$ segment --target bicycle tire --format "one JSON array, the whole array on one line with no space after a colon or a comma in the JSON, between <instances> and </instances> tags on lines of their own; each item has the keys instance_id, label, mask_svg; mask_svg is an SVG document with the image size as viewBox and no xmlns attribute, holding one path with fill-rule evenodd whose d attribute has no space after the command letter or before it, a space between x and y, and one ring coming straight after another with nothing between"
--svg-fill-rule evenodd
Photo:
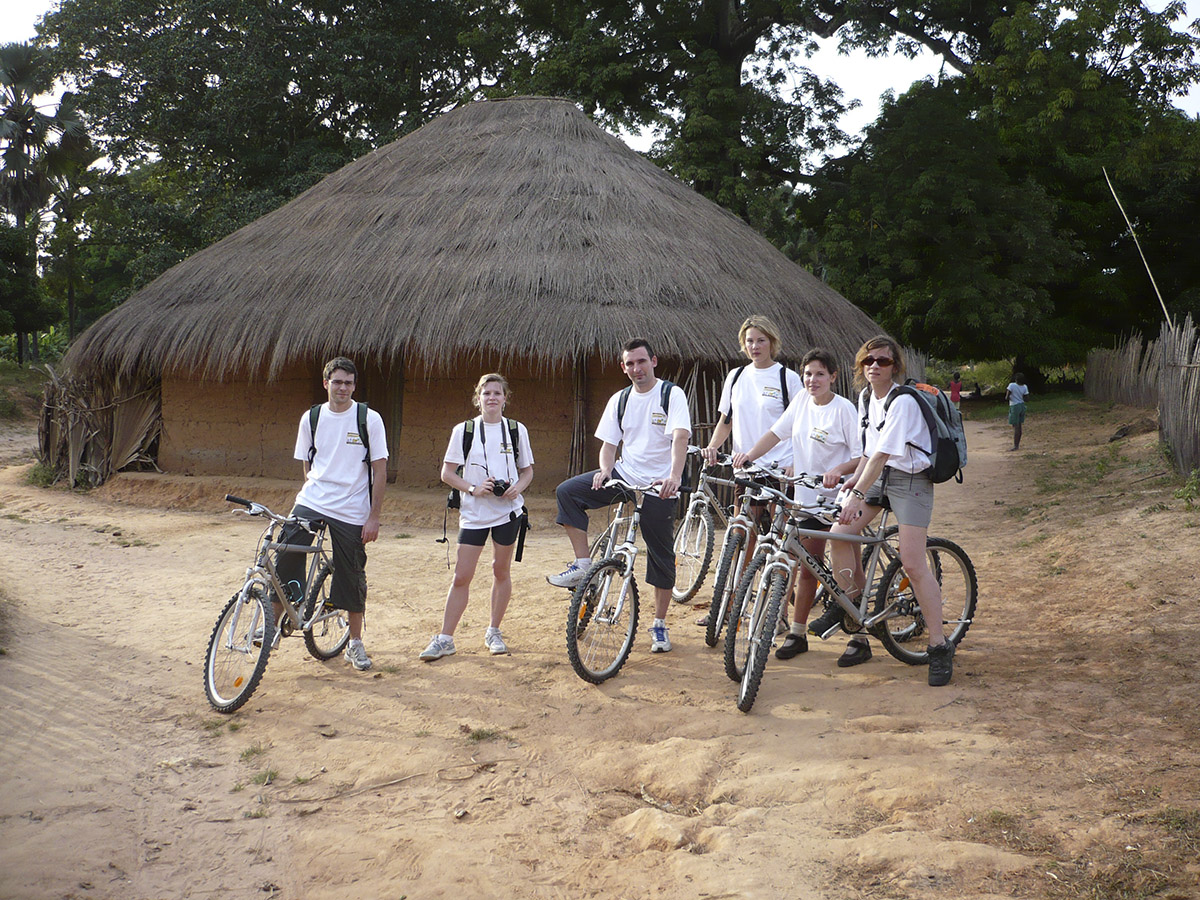
<instances>
[{"instance_id":1,"label":"bicycle tire","mask_svg":"<svg viewBox=\"0 0 1200 900\"><path fill-rule=\"evenodd\" d=\"M629 592L618 614L615 604L619 597L621 584L626 578L626 560L621 557L610 557L592 565L572 594L567 620L566 637L568 657L575 672L581 679L597 685L617 674L628 657L636 634L639 606L637 583L632 571L628 575Z\"/></svg>"},{"instance_id":2,"label":"bicycle tire","mask_svg":"<svg viewBox=\"0 0 1200 900\"><path fill-rule=\"evenodd\" d=\"M734 593L732 602L730 606L724 646L724 663L726 675L735 682L740 682L743 676L746 656L749 646L749 636L750 616L752 609L752 598L756 595L758 587L758 578L762 571L766 561L765 554L756 553L744 572Z\"/></svg>"},{"instance_id":3,"label":"bicycle tire","mask_svg":"<svg viewBox=\"0 0 1200 900\"><path fill-rule=\"evenodd\" d=\"M318 660L330 660L343 651L350 638L348 613L333 607L329 599L329 586L334 569L330 563L323 562L307 595L302 613L305 622L311 621L317 608L321 610L321 618L303 631L305 645L311 655Z\"/></svg>"},{"instance_id":4,"label":"bicycle tire","mask_svg":"<svg viewBox=\"0 0 1200 900\"><path fill-rule=\"evenodd\" d=\"M206 696L213 708L222 713L232 713L248 701L260 682L267 666L276 631L271 605L261 584L253 582L231 597L218 617L207 646L204 667ZM255 641L255 633L261 625L262 631L261 640Z\"/></svg>"},{"instance_id":5,"label":"bicycle tire","mask_svg":"<svg viewBox=\"0 0 1200 900\"><path fill-rule=\"evenodd\" d=\"M711 507L706 503L701 507L692 505L677 527L673 546L675 557L676 581L672 591L672 597L678 604L690 601L702 585L710 567L713 553L715 524Z\"/></svg>"},{"instance_id":6,"label":"bicycle tire","mask_svg":"<svg viewBox=\"0 0 1200 900\"><path fill-rule=\"evenodd\" d=\"M978 585L974 565L961 547L946 539L928 537L925 551L932 561L931 568L942 588L943 630L946 639L957 645L969 630L976 610ZM874 613L878 614L893 604L895 608L895 614L871 630L889 653L897 659L910 665L928 664L927 642L921 641L916 649L912 645L912 634L903 641L896 636L910 629L918 634L925 632L925 623L915 596L900 562L896 560L888 566L882 578L874 603Z\"/></svg>"},{"instance_id":7,"label":"bicycle tire","mask_svg":"<svg viewBox=\"0 0 1200 900\"><path fill-rule=\"evenodd\" d=\"M774 640L775 624L778 619L782 602L786 602L785 594L790 580L786 572L776 568L770 571L760 588L760 593L755 602L755 612L752 616L751 633L751 646L739 690L737 708L744 713L748 713L754 704Z\"/></svg>"},{"instance_id":8,"label":"bicycle tire","mask_svg":"<svg viewBox=\"0 0 1200 900\"><path fill-rule=\"evenodd\" d=\"M746 532L740 529L730 533L723 545L715 579L713 597L710 605L705 633L705 641L708 647L715 647L720 639L728 619L730 599L735 589L741 567L745 557Z\"/></svg>"}]
</instances>

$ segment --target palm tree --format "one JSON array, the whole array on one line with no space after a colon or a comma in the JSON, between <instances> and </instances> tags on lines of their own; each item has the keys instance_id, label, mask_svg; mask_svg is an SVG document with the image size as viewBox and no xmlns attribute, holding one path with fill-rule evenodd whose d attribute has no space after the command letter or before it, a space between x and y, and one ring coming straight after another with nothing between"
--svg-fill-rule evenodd
<instances>
[{"instance_id":1,"label":"palm tree","mask_svg":"<svg viewBox=\"0 0 1200 900\"><path fill-rule=\"evenodd\" d=\"M27 43L13 43L0 46L0 207L13 216L19 229L24 230L50 200L54 170L76 143L84 139L84 128L75 108L73 94L64 94L55 113L46 113L37 103L37 98L52 90L53 74L47 53ZM18 342L18 361L24 363L26 334L49 324L54 318L44 303L34 308L25 307L14 311Z\"/></svg>"}]
</instances>

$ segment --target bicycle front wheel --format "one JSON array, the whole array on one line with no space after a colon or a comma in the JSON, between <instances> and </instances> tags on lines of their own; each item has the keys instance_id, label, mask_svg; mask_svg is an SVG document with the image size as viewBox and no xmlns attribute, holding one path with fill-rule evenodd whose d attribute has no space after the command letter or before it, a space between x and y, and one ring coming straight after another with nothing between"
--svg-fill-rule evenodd
<instances>
[{"instance_id":1,"label":"bicycle front wheel","mask_svg":"<svg viewBox=\"0 0 1200 900\"><path fill-rule=\"evenodd\" d=\"M875 614L890 609L892 614L872 630L892 656L910 665L928 664L927 640L914 640L928 630L909 579L898 558L889 565L882 576L874 604ZM930 569L941 587L943 615L943 632L946 639L957 645L967 633L975 614L977 599L977 578L972 562L961 548L949 540L938 538L927 538L926 554Z\"/></svg>"},{"instance_id":2,"label":"bicycle front wheel","mask_svg":"<svg viewBox=\"0 0 1200 900\"><path fill-rule=\"evenodd\" d=\"M724 648L724 661L726 674L732 681L741 682L750 648L750 627L755 598L758 594L761 586L761 578L766 561L765 554L756 554L746 569L735 590L729 612Z\"/></svg>"},{"instance_id":3,"label":"bicycle front wheel","mask_svg":"<svg viewBox=\"0 0 1200 900\"><path fill-rule=\"evenodd\" d=\"M693 503L677 527L674 544L676 580L671 597L677 602L682 603L691 600L703 583L710 565L713 551L715 526L711 507L707 504Z\"/></svg>"},{"instance_id":4,"label":"bicycle front wheel","mask_svg":"<svg viewBox=\"0 0 1200 900\"><path fill-rule=\"evenodd\" d=\"M747 537L746 532L739 528L728 533L728 537L724 541L715 579L713 596L710 605L705 634L706 646L715 647L720 639L728 619L730 600L736 587L745 558Z\"/></svg>"},{"instance_id":5,"label":"bicycle front wheel","mask_svg":"<svg viewBox=\"0 0 1200 900\"><path fill-rule=\"evenodd\" d=\"M610 557L594 564L573 592L568 614L566 634L568 657L577 675L587 682L598 684L617 674L629 655L636 633L638 618L638 590L632 571L626 575L626 560L620 557Z\"/></svg>"},{"instance_id":6,"label":"bicycle front wheel","mask_svg":"<svg viewBox=\"0 0 1200 900\"><path fill-rule=\"evenodd\" d=\"M786 602L786 593L790 579L787 572L774 567L766 577L755 600L750 629L750 645L737 703L738 710L749 713L755 701L774 640L776 624L782 604Z\"/></svg>"},{"instance_id":7,"label":"bicycle front wheel","mask_svg":"<svg viewBox=\"0 0 1200 900\"><path fill-rule=\"evenodd\" d=\"M320 660L328 660L336 656L345 648L350 636L348 615L346 611L334 608L329 598L333 569L331 564L323 562L309 590L302 614L304 621L310 623L304 631L304 639L306 647L312 656Z\"/></svg>"},{"instance_id":8,"label":"bicycle front wheel","mask_svg":"<svg viewBox=\"0 0 1200 900\"><path fill-rule=\"evenodd\" d=\"M218 619L209 640L205 661L205 691L210 704L219 712L230 713L238 709L250 698L265 672L276 630L270 603L261 584L255 583L248 586L229 600Z\"/></svg>"}]
</instances>

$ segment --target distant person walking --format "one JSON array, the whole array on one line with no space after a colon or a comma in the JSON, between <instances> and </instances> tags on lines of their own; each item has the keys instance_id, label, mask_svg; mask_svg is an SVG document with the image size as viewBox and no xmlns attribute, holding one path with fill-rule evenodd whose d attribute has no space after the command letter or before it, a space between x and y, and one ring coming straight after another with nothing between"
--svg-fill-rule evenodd
<instances>
[{"instance_id":1,"label":"distant person walking","mask_svg":"<svg viewBox=\"0 0 1200 900\"><path fill-rule=\"evenodd\" d=\"M952 404L956 410L960 409L962 385L960 373L955 372L952 377L949 383L949 387L950 399Z\"/></svg>"},{"instance_id":2,"label":"distant person walking","mask_svg":"<svg viewBox=\"0 0 1200 900\"><path fill-rule=\"evenodd\" d=\"M1009 403L1009 424L1013 426L1013 445L1009 451L1019 450L1026 413L1026 400L1030 392L1026 385L1023 373L1015 373L1013 382L1006 387L1006 398Z\"/></svg>"}]
</instances>

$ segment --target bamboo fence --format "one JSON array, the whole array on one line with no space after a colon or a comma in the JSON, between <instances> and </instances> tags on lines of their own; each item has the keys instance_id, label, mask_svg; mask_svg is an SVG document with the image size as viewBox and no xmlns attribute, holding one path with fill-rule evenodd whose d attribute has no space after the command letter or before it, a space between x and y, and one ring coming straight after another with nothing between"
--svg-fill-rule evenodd
<instances>
[{"instance_id":1,"label":"bamboo fence","mask_svg":"<svg viewBox=\"0 0 1200 900\"><path fill-rule=\"evenodd\" d=\"M1178 472L1186 474L1200 467L1200 331L1189 316L1182 325L1163 322L1157 341L1143 342L1140 336L1134 334L1113 350L1097 349L1089 352L1085 377L1085 396L1089 399L1158 409L1160 438L1169 445Z\"/></svg>"}]
</instances>

